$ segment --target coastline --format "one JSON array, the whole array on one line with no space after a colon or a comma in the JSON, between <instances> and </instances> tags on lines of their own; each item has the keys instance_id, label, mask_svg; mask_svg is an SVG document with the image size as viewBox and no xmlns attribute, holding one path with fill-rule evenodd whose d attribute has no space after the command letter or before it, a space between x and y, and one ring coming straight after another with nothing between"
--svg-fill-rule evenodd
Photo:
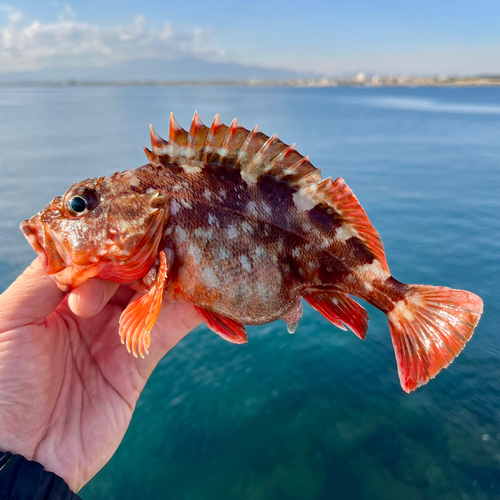
<instances>
[{"instance_id":1,"label":"coastline","mask_svg":"<svg viewBox=\"0 0 500 500\"><path fill-rule=\"evenodd\" d=\"M256 79L244 80L105 80L71 80L9 81L0 81L0 88L13 87L63 87L80 86L84 87L107 86L232 86L267 87L408 87L455 87L478 86L500 86L500 76L468 77L414 77L396 76L382 77L378 76L368 77L361 73L351 78L319 78L276 80L260 80Z\"/></svg>"}]
</instances>

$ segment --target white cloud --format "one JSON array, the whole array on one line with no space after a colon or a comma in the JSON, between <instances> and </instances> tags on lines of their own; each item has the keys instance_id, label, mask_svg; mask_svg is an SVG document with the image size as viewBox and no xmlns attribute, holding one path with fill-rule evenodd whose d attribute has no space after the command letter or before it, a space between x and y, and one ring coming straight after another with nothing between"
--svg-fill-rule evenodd
<instances>
[{"instance_id":1,"label":"white cloud","mask_svg":"<svg viewBox=\"0 0 500 500\"><path fill-rule=\"evenodd\" d=\"M22 12L7 5L0 5L0 72L32 71L54 67L70 67L99 66L122 60L140 58L170 58L195 56L199 58L214 60L224 56L224 51L216 50L210 45L210 29L196 29L189 32L178 31L168 22L159 29L152 29L144 16L137 16L129 25L99 26L77 20L74 12L69 4L65 4L61 13L54 22L45 23L35 20L23 22L24 17ZM7 23L2 25L2 11L7 14Z\"/></svg>"}]
</instances>

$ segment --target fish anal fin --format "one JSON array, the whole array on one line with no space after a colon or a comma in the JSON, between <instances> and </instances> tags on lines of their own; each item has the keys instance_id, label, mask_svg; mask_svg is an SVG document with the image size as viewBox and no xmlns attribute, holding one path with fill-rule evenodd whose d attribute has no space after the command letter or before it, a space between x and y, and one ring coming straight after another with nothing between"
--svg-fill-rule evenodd
<instances>
[{"instance_id":1,"label":"fish anal fin","mask_svg":"<svg viewBox=\"0 0 500 500\"><path fill-rule=\"evenodd\" d=\"M341 329L346 330L345 326L349 327L356 335L362 339L366 337L369 317L367 311L347 294L339 291L308 291L301 295L312 307L323 315L328 320L333 324Z\"/></svg>"},{"instance_id":2,"label":"fish anal fin","mask_svg":"<svg viewBox=\"0 0 500 500\"><path fill-rule=\"evenodd\" d=\"M210 330L216 333L224 339L232 343L239 344L247 343L247 338L246 331L243 325L233 320L212 311L209 311L195 305L196 309Z\"/></svg>"},{"instance_id":3,"label":"fish anal fin","mask_svg":"<svg viewBox=\"0 0 500 500\"><path fill-rule=\"evenodd\" d=\"M144 353L148 354L148 350L150 345L150 333L158 317L162 303L164 286L165 286L167 274L167 260L164 250L159 255L159 261L155 279L147 293L130 303L120 316L119 327L119 332L122 343L126 344L128 352L132 352L136 358L138 354L144 359Z\"/></svg>"},{"instance_id":4,"label":"fish anal fin","mask_svg":"<svg viewBox=\"0 0 500 500\"><path fill-rule=\"evenodd\" d=\"M398 372L402 388L408 393L425 384L437 375L441 369L446 368L461 351L472 335L483 311L483 303L479 297L470 292L441 287L418 285L409 285L410 288L404 299L396 303L394 309L387 314L398 367Z\"/></svg>"}]
</instances>

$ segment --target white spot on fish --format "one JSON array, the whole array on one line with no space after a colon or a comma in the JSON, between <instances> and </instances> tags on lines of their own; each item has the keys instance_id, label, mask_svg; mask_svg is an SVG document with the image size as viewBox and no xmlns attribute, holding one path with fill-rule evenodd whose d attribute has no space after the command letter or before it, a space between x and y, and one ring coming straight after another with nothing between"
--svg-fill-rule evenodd
<instances>
[{"instance_id":1,"label":"white spot on fish","mask_svg":"<svg viewBox=\"0 0 500 500\"><path fill-rule=\"evenodd\" d=\"M215 271L212 267L206 266L207 267L202 267L200 273L200 278L203 283L208 287L214 287L218 285L219 285L219 280L217 275Z\"/></svg>"},{"instance_id":2,"label":"white spot on fish","mask_svg":"<svg viewBox=\"0 0 500 500\"><path fill-rule=\"evenodd\" d=\"M373 291L373 287L370 283L366 282L364 284L366 290L370 292Z\"/></svg>"},{"instance_id":3,"label":"white spot on fish","mask_svg":"<svg viewBox=\"0 0 500 500\"><path fill-rule=\"evenodd\" d=\"M190 209L192 208L191 204L186 200L183 198L181 198L180 201L181 205L185 208Z\"/></svg>"},{"instance_id":4,"label":"white spot on fish","mask_svg":"<svg viewBox=\"0 0 500 500\"><path fill-rule=\"evenodd\" d=\"M202 169L201 167L197 165L193 165L189 164L185 163L187 164L180 164L181 168L188 174L193 174L198 173L202 171Z\"/></svg>"},{"instance_id":5,"label":"white spot on fish","mask_svg":"<svg viewBox=\"0 0 500 500\"><path fill-rule=\"evenodd\" d=\"M252 234L254 231L253 227L247 222L245 221L241 224L241 228L245 234L246 233Z\"/></svg>"},{"instance_id":6,"label":"white spot on fish","mask_svg":"<svg viewBox=\"0 0 500 500\"><path fill-rule=\"evenodd\" d=\"M292 251L292 255L294 258L298 258L300 257L301 249L299 247L295 247Z\"/></svg>"},{"instance_id":7,"label":"white spot on fish","mask_svg":"<svg viewBox=\"0 0 500 500\"><path fill-rule=\"evenodd\" d=\"M309 223L305 222L304 221L301 225L302 230L306 233L310 232L312 228L312 227Z\"/></svg>"},{"instance_id":8,"label":"white spot on fish","mask_svg":"<svg viewBox=\"0 0 500 500\"><path fill-rule=\"evenodd\" d=\"M255 248L254 252L257 258L260 258L266 255L267 253L263 247L259 245Z\"/></svg>"},{"instance_id":9,"label":"white spot on fish","mask_svg":"<svg viewBox=\"0 0 500 500\"><path fill-rule=\"evenodd\" d=\"M119 232L122 233L126 233L130 231L130 229L133 229L133 225L124 220L119 220L118 222L119 228Z\"/></svg>"},{"instance_id":10,"label":"white spot on fish","mask_svg":"<svg viewBox=\"0 0 500 500\"><path fill-rule=\"evenodd\" d=\"M354 236L353 231L352 233L351 228L346 227L345 225L340 225L342 226L338 227L335 233L335 239L339 241L344 242L348 240Z\"/></svg>"},{"instance_id":11,"label":"white spot on fish","mask_svg":"<svg viewBox=\"0 0 500 500\"><path fill-rule=\"evenodd\" d=\"M235 225L229 225L227 229L226 230L227 233L229 238L232 239L236 239L238 236L239 235L238 230Z\"/></svg>"},{"instance_id":12,"label":"white spot on fish","mask_svg":"<svg viewBox=\"0 0 500 500\"><path fill-rule=\"evenodd\" d=\"M258 216L257 206L255 202L254 201L250 201L247 205L247 209L249 213L256 217Z\"/></svg>"},{"instance_id":13,"label":"white spot on fish","mask_svg":"<svg viewBox=\"0 0 500 500\"><path fill-rule=\"evenodd\" d=\"M299 211L308 211L315 207L317 202L306 192L302 189L299 190L292 194L293 201L296 207Z\"/></svg>"},{"instance_id":14,"label":"white spot on fish","mask_svg":"<svg viewBox=\"0 0 500 500\"><path fill-rule=\"evenodd\" d=\"M389 273L384 270L378 260L374 260L371 264L367 264L356 267L356 273L361 276L366 274L368 278L368 282L371 278L375 278L381 280L385 280L389 277Z\"/></svg>"},{"instance_id":15,"label":"white spot on fish","mask_svg":"<svg viewBox=\"0 0 500 500\"><path fill-rule=\"evenodd\" d=\"M222 188L219 192L219 196L223 198L226 198L226 191L223 189Z\"/></svg>"},{"instance_id":16,"label":"white spot on fish","mask_svg":"<svg viewBox=\"0 0 500 500\"><path fill-rule=\"evenodd\" d=\"M194 235L200 238L212 239L211 238L213 237L213 231L212 229L208 229L198 228L194 230Z\"/></svg>"},{"instance_id":17,"label":"white spot on fish","mask_svg":"<svg viewBox=\"0 0 500 500\"><path fill-rule=\"evenodd\" d=\"M202 262L202 252L199 247L191 244L189 247L189 252L193 258L194 261L196 265L200 265Z\"/></svg>"},{"instance_id":18,"label":"white spot on fish","mask_svg":"<svg viewBox=\"0 0 500 500\"><path fill-rule=\"evenodd\" d=\"M174 199L173 199L171 203L170 210L170 215L174 215L178 213L180 209L180 206L178 202Z\"/></svg>"},{"instance_id":19,"label":"white spot on fish","mask_svg":"<svg viewBox=\"0 0 500 500\"><path fill-rule=\"evenodd\" d=\"M131 173L130 176L130 186L135 187L139 187L140 185L140 181L137 177L136 175Z\"/></svg>"},{"instance_id":20,"label":"white spot on fish","mask_svg":"<svg viewBox=\"0 0 500 500\"><path fill-rule=\"evenodd\" d=\"M179 184L174 184L172 188L172 191L175 192L180 192L178 191L182 190L182 186Z\"/></svg>"},{"instance_id":21,"label":"white spot on fish","mask_svg":"<svg viewBox=\"0 0 500 500\"><path fill-rule=\"evenodd\" d=\"M248 272L252 271L251 270L251 265L248 259L245 255L243 255L239 257L239 260L242 265L243 268Z\"/></svg>"},{"instance_id":22,"label":"white spot on fish","mask_svg":"<svg viewBox=\"0 0 500 500\"><path fill-rule=\"evenodd\" d=\"M208 201L210 201L212 196L212 194L210 190L209 189L205 189L203 193L204 198Z\"/></svg>"},{"instance_id":23,"label":"white spot on fish","mask_svg":"<svg viewBox=\"0 0 500 500\"><path fill-rule=\"evenodd\" d=\"M262 201L262 206L264 210L265 213L269 215L272 215L272 210L270 206L267 203L263 202Z\"/></svg>"},{"instance_id":24,"label":"white spot on fish","mask_svg":"<svg viewBox=\"0 0 500 500\"><path fill-rule=\"evenodd\" d=\"M319 268L319 263L314 260L310 260L308 263L308 267L313 270L315 270Z\"/></svg>"},{"instance_id":25,"label":"white spot on fish","mask_svg":"<svg viewBox=\"0 0 500 500\"><path fill-rule=\"evenodd\" d=\"M208 216L208 223L211 225L216 225L218 224L218 220L217 217L209 213Z\"/></svg>"},{"instance_id":26,"label":"white spot on fish","mask_svg":"<svg viewBox=\"0 0 500 500\"><path fill-rule=\"evenodd\" d=\"M175 235L180 242L184 242L187 241L187 233L185 229L180 226L176 226L175 233Z\"/></svg>"},{"instance_id":27,"label":"white spot on fish","mask_svg":"<svg viewBox=\"0 0 500 500\"><path fill-rule=\"evenodd\" d=\"M219 256L221 260L227 259L231 259L232 258L232 254L223 246L222 246L220 247L219 248Z\"/></svg>"},{"instance_id":28,"label":"white spot on fish","mask_svg":"<svg viewBox=\"0 0 500 500\"><path fill-rule=\"evenodd\" d=\"M228 149L224 148L218 148L217 151L218 155L222 158L224 158L228 153Z\"/></svg>"}]
</instances>

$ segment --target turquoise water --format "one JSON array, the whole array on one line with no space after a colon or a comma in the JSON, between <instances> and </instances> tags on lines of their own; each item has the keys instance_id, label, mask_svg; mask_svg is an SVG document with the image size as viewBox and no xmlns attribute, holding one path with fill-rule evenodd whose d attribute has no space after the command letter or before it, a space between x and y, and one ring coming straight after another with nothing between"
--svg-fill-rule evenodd
<instances>
[{"instance_id":1,"label":"turquoise water","mask_svg":"<svg viewBox=\"0 0 500 500\"><path fill-rule=\"evenodd\" d=\"M127 435L113 459L80 493L86 499L166 498L191 500L472 499L500 499L500 309L498 303L500 268L500 88L334 88L330 89L101 87L76 88L0 89L0 290L4 289L35 256L17 227L20 221L36 212L75 181L145 164L142 146L148 144L148 124L153 123L159 135L168 136L168 114L171 110L186 128L196 108L205 124L218 112L227 124L235 115L247 129L257 123L267 135L276 132L283 141L292 143L328 176L343 176L382 235L391 269L397 279L409 283L444 285L473 291L483 298L486 310L476 333L460 357L431 383L408 396L400 388L386 317L368 305L371 321L365 342L351 333L338 330L308 307L296 335L288 335L283 322L249 329L249 344L233 346L204 328L197 329L163 359L143 393Z\"/></svg>"}]
</instances>

